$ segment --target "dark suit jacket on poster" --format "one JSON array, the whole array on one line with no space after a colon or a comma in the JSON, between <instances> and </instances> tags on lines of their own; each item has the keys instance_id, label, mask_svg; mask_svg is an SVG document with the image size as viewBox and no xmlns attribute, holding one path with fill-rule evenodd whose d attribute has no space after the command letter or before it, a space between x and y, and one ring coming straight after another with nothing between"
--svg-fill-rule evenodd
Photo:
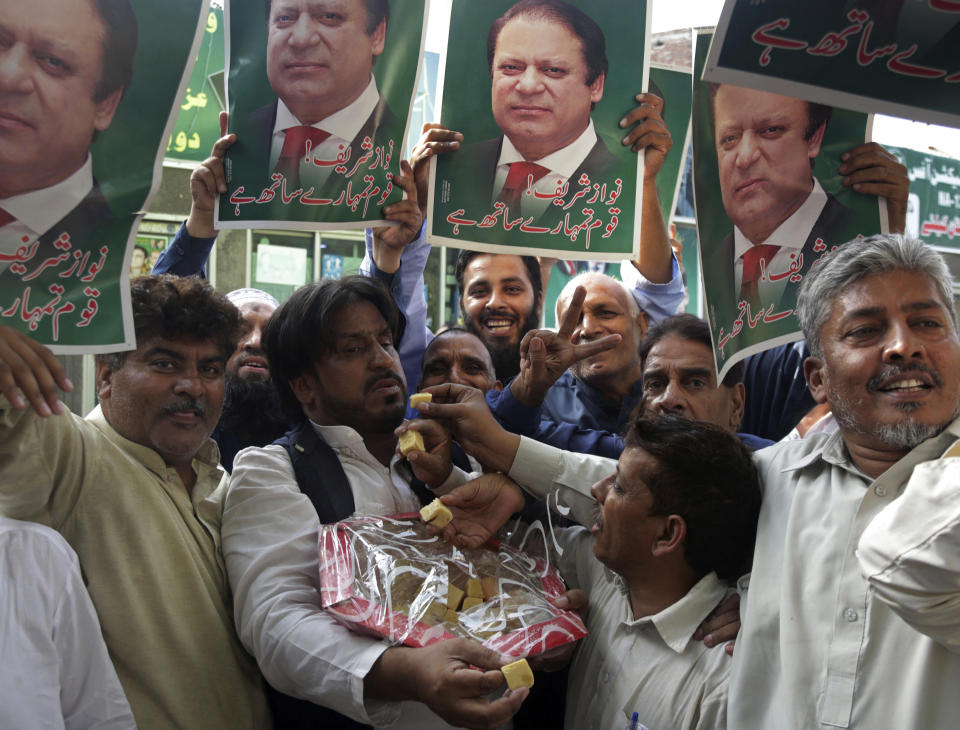
<instances>
[{"instance_id":1,"label":"dark suit jacket on poster","mask_svg":"<svg viewBox=\"0 0 960 730\"><path fill-rule=\"evenodd\" d=\"M491 202L497 167L503 140L503 136L496 138L466 145L460 151L450 154L450 166L445 170L444 177L452 182L451 209L465 208L467 216L482 216L494 211ZM579 188L575 183L585 172L592 182L609 182L605 178L615 166L616 160L599 136L590 152L570 177L570 189L565 199L573 196ZM563 220L565 212L561 206L552 205L534 222L538 225L553 227Z\"/></svg>"},{"instance_id":2,"label":"dark suit jacket on poster","mask_svg":"<svg viewBox=\"0 0 960 730\"><path fill-rule=\"evenodd\" d=\"M272 104L257 109L247 117L245 129L257 151L267 167L263 180L265 188L268 184L272 170L269 166L273 133L278 104L275 100ZM351 151L350 159L353 163L366 152L361 147L365 138L369 136L375 146L391 133L398 120L390 108L385 98L381 95L379 102L349 145ZM315 190L314 197L327 197L329 192L345 187L347 179L342 176L331 174L320 190ZM394 160L404 152L400 147L402 140L398 138L395 142L393 153Z\"/></svg>"},{"instance_id":3,"label":"dark suit jacket on poster","mask_svg":"<svg viewBox=\"0 0 960 730\"><path fill-rule=\"evenodd\" d=\"M712 282L730 282L718 292L716 286L706 289L711 325L715 333L722 327L728 335L738 315L738 294L734 264L734 235L732 230L712 252L704 248L703 264L706 277ZM849 240L855 233L856 218L853 212L828 192L827 202L807 237L801 250L803 257L803 265L799 272L803 276L815 262L826 252L813 250L818 238L822 239L828 250ZM798 283L788 282L774 309L774 313L781 311L784 306L793 310ZM774 302L764 301L766 307Z\"/></svg>"},{"instance_id":4,"label":"dark suit jacket on poster","mask_svg":"<svg viewBox=\"0 0 960 730\"><path fill-rule=\"evenodd\" d=\"M111 272L120 272L126 242L134 218L123 222L110 208L95 181L90 191L69 213L40 236L35 254L24 265L28 271L22 274L15 273L9 265L0 275L0 310L6 308L30 286L29 309L44 305L55 297L48 289L52 284L68 288L62 298L71 302L75 309L61 318L59 323L60 343L65 344L79 344L64 340L65 327L73 328L90 297L83 293L85 286L95 287L104 295L108 292L107 279ZM100 273L87 285L79 280L101 259L100 248L105 245L109 247L105 273ZM66 252L53 245L62 233L69 233L71 246ZM50 329L50 316L42 316L36 336L43 338ZM58 263L44 268L37 276L33 276L42 263L66 254L67 258ZM119 312L119 304L102 295L98 301L100 308L113 307ZM89 255L82 269L74 254L76 250ZM73 268L74 264L78 264L74 273L68 276L59 275ZM0 324L11 324L8 318L0 316ZM22 277L31 277L27 282ZM122 330L117 336L122 339Z\"/></svg>"}]
</instances>

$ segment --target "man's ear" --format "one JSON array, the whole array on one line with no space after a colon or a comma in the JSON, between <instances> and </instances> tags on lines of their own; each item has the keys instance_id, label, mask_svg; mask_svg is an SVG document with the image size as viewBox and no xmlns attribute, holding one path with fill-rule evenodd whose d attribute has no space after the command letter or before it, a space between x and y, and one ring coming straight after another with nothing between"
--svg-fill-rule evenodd
<instances>
[{"instance_id":1,"label":"man's ear","mask_svg":"<svg viewBox=\"0 0 960 730\"><path fill-rule=\"evenodd\" d=\"M97 398L102 403L110 398L112 391L112 378L115 372L116 372L112 365L112 360L103 359L97 358L95 375Z\"/></svg>"},{"instance_id":2,"label":"man's ear","mask_svg":"<svg viewBox=\"0 0 960 730\"><path fill-rule=\"evenodd\" d=\"M306 406L310 406L314 404L317 396L317 388L318 386L316 378L308 374L302 374L289 381L289 386L300 403Z\"/></svg>"},{"instance_id":3,"label":"man's ear","mask_svg":"<svg viewBox=\"0 0 960 730\"><path fill-rule=\"evenodd\" d=\"M826 128L826 122L823 122L806 142L808 147L808 158L812 161L819 155Z\"/></svg>"},{"instance_id":4,"label":"man's ear","mask_svg":"<svg viewBox=\"0 0 960 730\"><path fill-rule=\"evenodd\" d=\"M605 73L600 73L594 81L589 86L591 97L591 101L594 103L601 101L603 95L605 80Z\"/></svg>"},{"instance_id":5,"label":"man's ear","mask_svg":"<svg viewBox=\"0 0 960 730\"><path fill-rule=\"evenodd\" d=\"M124 88L122 87L113 91L103 100L96 103L96 110L94 120L94 127L97 132L104 132L110 125L124 92Z\"/></svg>"},{"instance_id":6,"label":"man's ear","mask_svg":"<svg viewBox=\"0 0 960 730\"><path fill-rule=\"evenodd\" d=\"M687 527L684 518L679 515L672 514L664 518L662 530L653 545L652 552L653 557L662 557L681 551L686 537Z\"/></svg>"},{"instance_id":7,"label":"man's ear","mask_svg":"<svg viewBox=\"0 0 960 730\"><path fill-rule=\"evenodd\" d=\"M806 358L803 364L804 374L811 394L816 403L821 404L827 402L827 387L824 361L819 358L811 356Z\"/></svg>"},{"instance_id":8,"label":"man's ear","mask_svg":"<svg viewBox=\"0 0 960 730\"><path fill-rule=\"evenodd\" d=\"M731 402L730 427L734 432L738 431L739 427L744 415L745 403L745 386L742 382L738 382L733 386L731 394Z\"/></svg>"},{"instance_id":9,"label":"man's ear","mask_svg":"<svg viewBox=\"0 0 960 730\"><path fill-rule=\"evenodd\" d=\"M372 47L372 52L373 56L379 56L384 51L386 30L387 24L386 19L382 19L378 24L370 36Z\"/></svg>"},{"instance_id":10,"label":"man's ear","mask_svg":"<svg viewBox=\"0 0 960 730\"><path fill-rule=\"evenodd\" d=\"M648 313L641 309L640 309L636 320L638 325L641 339L645 334L650 325Z\"/></svg>"}]
</instances>

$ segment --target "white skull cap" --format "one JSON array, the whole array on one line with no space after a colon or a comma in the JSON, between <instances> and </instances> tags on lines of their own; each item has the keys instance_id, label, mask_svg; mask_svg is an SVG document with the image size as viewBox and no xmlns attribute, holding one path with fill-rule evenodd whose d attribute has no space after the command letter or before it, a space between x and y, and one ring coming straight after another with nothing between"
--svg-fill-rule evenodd
<instances>
[{"instance_id":1,"label":"white skull cap","mask_svg":"<svg viewBox=\"0 0 960 730\"><path fill-rule=\"evenodd\" d=\"M263 302L271 305L276 308L279 307L279 302L274 296L262 290L254 288L242 288L231 291L225 295L228 300L238 308L247 303L258 302Z\"/></svg>"}]
</instances>

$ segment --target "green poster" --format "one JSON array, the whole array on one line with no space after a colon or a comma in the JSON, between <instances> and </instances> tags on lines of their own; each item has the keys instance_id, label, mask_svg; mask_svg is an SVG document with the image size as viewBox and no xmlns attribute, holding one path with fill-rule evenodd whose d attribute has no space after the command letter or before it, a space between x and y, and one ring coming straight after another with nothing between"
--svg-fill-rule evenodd
<instances>
[{"instance_id":1,"label":"green poster","mask_svg":"<svg viewBox=\"0 0 960 730\"><path fill-rule=\"evenodd\" d=\"M826 104L871 113L880 113L960 127L960 2L954 0L726 0L717 29L717 39L707 61L704 79L773 91Z\"/></svg>"},{"instance_id":2,"label":"green poster","mask_svg":"<svg viewBox=\"0 0 960 730\"><path fill-rule=\"evenodd\" d=\"M35 61L17 66L23 92L4 98L0 147L0 323L21 330L58 353L109 352L135 347L128 281L140 211L145 210L160 175L164 149L173 124L172 108L186 86L186 67L195 54L207 10L204 0L113 0L105 17L87 0L47 0L58 12L44 12L21 0L5 0L0 3L0 25L4 30L3 53Z\"/></svg>"},{"instance_id":3,"label":"green poster","mask_svg":"<svg viewBox=\"0 0 960 730\"><path fill-rule=\"evenodd\" d=\"M904 148L887 147L907 169L910 185L908 201L906 229L908 235L921 238L930 245L960 250L960 160L948 158Z\"/></svg>"},{"instance_id":4,"label":"green poster","mask_svg":"<svg viewBox=\"0 0 960 730\"><path fill-rule=\"evenodd\" d=\"M220 197L216 217L220 228L335 229L361 228L382 221L381 208L402 199L402 190L393 186L392 177L399 172L410 111L414 99L427 7L427 0L348 0L310 5L299 0L274 0L273 4L259 0L233 0L226 5L228 73L227 95L232 129L239 139L225 157L229 191Z\"/></svg>"},{"instance_id":5,"label":"green poster","mask_svg":"<svg viewBox=\"0 0 960 730\"><path fill-rule=\"evenodd\" d=\"M750 354L800 337L794 309L799 282L828 252L859 235L870 235L881 231L881 207L876 197L857 193L845 187L838 171L843 153L867 141L869 122L867 115L822 106L768 92L702 81L695 83L693 94L693 142L695 203L700 250L700 268L720 379L733 364ZM700 78L712 34L702 31L697 38L693 78Z\"/></svg>"},{"instance_id":6,"label":"green poster","mask_svg":"<svg viewBox=\"0 0 960 730\"><path fill-rule=\"evenodd\" d=\"M512 0L452 0L442 96L441 124L464 134L462 149L440 156L431 175L427 240L456 247L505 253L533 253L566 259L611 260L635 257L638 246L642 161L620 142L626 133L618 123L635 105L635 96L646 87L648 64L645 52L649 18L646 2L582 1L562 5L557 18L514 11Z\"/></svg>"},{"instance_id":7,"label":"green poster","mask_svg":"<svg viewBox=\"0 0 960 730\"><path fill-rule=\"evenodd\" d=\"M220 136L219 112L225 109L224 96L224 15L222 7L211 7L208 11L201 42L186 89L181 98L177 119L167 144L166 153L167 160L178 160L198 164L207 158L213 145Z\"/></svg>"},{"instance_id":8,"label":"green poster","mask_svg":"<svg viewBox=\"0 0 960 730\"><path fill-rule=\"evenodd\" d=\"M689 72L651 64L649 76L649 91L664 99L663 118L673 140L673 146L657 176L657 186L661 207L668 225L673 219L689 142L692 98L692 76Z\"/></svg>"}]
</instances>

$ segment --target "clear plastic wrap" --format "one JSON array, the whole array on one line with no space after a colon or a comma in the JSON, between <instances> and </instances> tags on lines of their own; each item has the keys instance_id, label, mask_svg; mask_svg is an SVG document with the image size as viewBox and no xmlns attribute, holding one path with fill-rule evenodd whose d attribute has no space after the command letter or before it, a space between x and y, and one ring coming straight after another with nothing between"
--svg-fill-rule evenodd
<instances>
[{"instance_id":1,"label":"clear plastic wrap","mask_svg":"<svg viewBox=\"0 0 960 730\"><path fill-rule=\"evenodd\" d=\"M354 518L322 527L319 539L322 605L327 611L354 630L372 633L399 644L419 647L455 637L473 638L488 647L512 657L532 656L581 638L588 632L578 614L556 608L549 598L561 595L566 589L554 566L494 540L478 550L462 550L430 535L416 512L388 517L374 516ZM467 601L470 593L479 594L480 602Z\"/></svg>"}]
</instances>

